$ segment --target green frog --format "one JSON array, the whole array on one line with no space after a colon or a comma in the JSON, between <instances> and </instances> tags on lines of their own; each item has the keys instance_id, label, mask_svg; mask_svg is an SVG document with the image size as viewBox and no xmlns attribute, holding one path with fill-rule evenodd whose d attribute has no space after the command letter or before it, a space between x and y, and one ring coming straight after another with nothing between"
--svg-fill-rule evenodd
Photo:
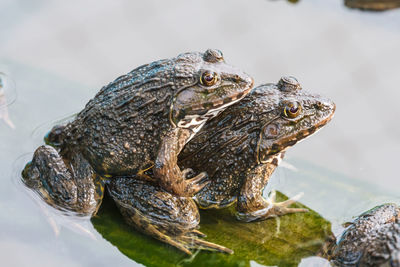
<instances>
[{"instance_id":1,"label":"green frog","mask_svg":"<svg viewBox=\"0 0 400 267\"><path fill-rule=\"evenodd\" d=\"M149 182L136 180L131 177L114 179L110 184L108 190L127 222L140 230L189 254L192 248L212 249L230 253L228 249L217 245L213 246L200 239L201 233L198 232L199 215L195 202L202 208L223 208L237 201L238 219L246 221L261 220L290 213L307 211L303 209L287 207L294 203L294 199L279 203L265 200L261 194L270 176L281 160L286 149L314 133L330 121L335 111L335 103L318 95L305 92L294 77L283 77L278 84L266 84L253 89L250 94L238 103L228 108L218 116L207 123L198 134L187 144L180 155L178 164L183 168L191 168L195 171L208 171L210 182L192 198L178 198Z\"/></svg>"},{"instance_id":2,"label":"green frog","mask_svg":"<svg viewBox=\"0 0 400 267\"><path fill-rule=\"evenodd\" d=\"M199 131L206 121L218 115L221 111L245 97L253 86L253 79L241 70L226 63L221 50L209 49L203 53L193 52L181 54L174 58L156 61L139 67L117 79L101 89L97 94L76 117L73 121L64 126L55 126L45 139L48 144L40 147L35 151L32 161L24 168L23 175L30 187L40 188L41 198L54 199L77 211L82 213L82 203L88 202L86 198L91 196L89 203L98 203L102 196L102 179L127 175L137 175L145 179L154 180L170 193L180 196L192 196L204 187L208 182L205 171L190 179L186 179L187 170L181 170L177 164L177 157L184 146ZM94 213L92 204L87 206L87 213ZM150 178L145 173L147 169L152 169L153 174ZM86 194L87 189L98 194ZM99 181L95 187L91 181Z\"/></svg>"},{"instance_id":3,"label":"green frog","mask_svg":"<svg viewBox=\"0 0 400 267\"><path fill-rule=\"evenodd\" d=\"M328 250L326 253L331 261L335 266L344 266L348 267L355 266L365 267L384 266L400 267L400 208L395 204L383 204L372 209L360 215L351 223L350 223L342 234L338 241L334 240L328 244Z\"/></svg>"}]
</instances>

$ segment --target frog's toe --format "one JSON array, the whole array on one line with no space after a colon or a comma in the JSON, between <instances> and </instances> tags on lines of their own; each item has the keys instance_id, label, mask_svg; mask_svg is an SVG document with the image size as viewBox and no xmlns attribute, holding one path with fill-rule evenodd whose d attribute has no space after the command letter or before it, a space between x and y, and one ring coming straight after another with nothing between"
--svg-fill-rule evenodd
<instances>
[{"instance_id":1,"label":"frog's toe","mask_svg":"<svg viewBox=\"0 0 400 267\"><path fill-rule=\"evenodd\" d=\"M195 229L191 231L190 234L193 235L200 237L204 237L202 238L206 237L206 234L203 233Z\"/></svg>"},{"instance_id":2,"label":"frog's toe","mask_svg":"<svg viewBox=\"0 0 400 267\"><path fill-rule=\"evenodd\" d=\"M194 176L194 172L193 169L189 168L185 168L187 169L182 170L182 173L183 177L188 178L192 178Z\"/></svg>"},{"instance_id":3,"label":"frog's toe","mask_svg":"<svg viewBox=\"0 0 400 267\"><path fill-rule=\"evenodd\" d=\"M187 236L181 236L180 239L182 243L186 244L187 247L191 249L198 249L214 251L231 254L235 253L230 249L220 245L206 241L196 237L185 235Z\"/></svg>"},{"instance_id":4,"label":"frog's toe","mask_svg":"<svg viewBox=\"0 0 400 267\"><path fill-rule=\"evenodd\" d=\"M205 235L199 231L195 230L190 231L178 236L170 236L169 234L159 230L152 226L148 226L147 233L149 233L154 237L168 244L177 248L187 254L192 256L192 252L190 250L198 249L214 251L227 253L232 255L233 251L223 246L206 241L199 238L200 236L204 237Z\"/></svg>"},{"instance_id":5,"label":"frog's toe","mask_svg":"<svg viewBox=\"0 0 400 267\"><path fill-rule=\"evenodd\" d=\"M238 220L249 222L259 220L264 220L270 218L286 215L287 214L304 212L308 212L310 210L303 208L290 208L289 206L296 203L297 201L304 194L300 193L292 198L282 202L276 202L276 193L277 192L273 191L268 199L264 203L264 207L254 211L242 212L238 212L236 216Z\"/></svg>"},{"instance_id":6,"label":"frog's toe","mask_svg":"<svg viewBox=\"0 0 400 267\"><path fill-rule=\"evenodd\" d=\"M297 203L297 202L303 195L303 193L300 193L285 201L281 202L276 202L276 198L269 202L270 204L274 206L274 211L276 215L277 216L281 216L286 214L302 212L307 212L310 210L303 208L289 208L290 205ZM274 196L275 197L276 197L276 192Z\"/></svg>"},{"instance_id":7,"label":"frog's toe","mask_svg":"<svg viewBox=\"0 0 400 267\"><path fill-rule=\"evenodd\" d=\"M183 252L189 255L192 255L192 252L189 250L190 248L186 243L174 240L170 238L165 239L167 240L163 240L167 243L177 248Z\"/></svg>"},{"instance_id":8,"label":"frog's toe","mask_svg":"<svg viewBox=\"0 0 400 267\"><path fill-rule=\"evenodd\" d=\"M208 180L208 176L205 171L192 178L186 180L187 185L186 186L186 191L188 196L192 196L194 195L203 189L206 185L210 183L210 180Z\"/></svg>"}]
</instances>

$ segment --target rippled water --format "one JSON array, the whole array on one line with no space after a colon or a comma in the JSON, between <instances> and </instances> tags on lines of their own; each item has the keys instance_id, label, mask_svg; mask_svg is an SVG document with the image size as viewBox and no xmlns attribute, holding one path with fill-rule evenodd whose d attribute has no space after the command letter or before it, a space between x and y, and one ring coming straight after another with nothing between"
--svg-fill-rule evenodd
<instances>
[{"instance_id":1,"label":"rippled water","mask_svg":"<svg viewBox=\"0 0 400 267\"><path fill-rule=\"evenodd\" d=\"M304 88L330 97L337 105L336 115L332 122L319 133L288 151L286 165L279 168L274 175L268 188L275 188L289 196L304 192L301 202L332 223L334 233L340 233L342 223L377 204L390 201L399 202L398 156L400 152L400 125L398 121L398 110L400 57L398 51L400 44L400 10L375 13L346 9L340 0L304 0L294 4L284 1L246 0L218 1L73 1L54 3L46 1L19 1L5 0L0 3L0 72L7 104L0 104L0 110L6 107L14 129L0 118L0 251L2 266L131 266L136 264L123 253L85 218L68 218L44 205L19 182L19 174L37 146L43 143L42 137L53 124L78 112L91 97L105 84L141 64L187 51L202 51L210 47L222 50L228 62L241 67L255 78L256 83L279 81L280 76L289 74L297 77ZM301 266L323 266L325 260L314 258L302 259ZM258 267L257 259L246 263Z\"/></svg>"}]
</instances>

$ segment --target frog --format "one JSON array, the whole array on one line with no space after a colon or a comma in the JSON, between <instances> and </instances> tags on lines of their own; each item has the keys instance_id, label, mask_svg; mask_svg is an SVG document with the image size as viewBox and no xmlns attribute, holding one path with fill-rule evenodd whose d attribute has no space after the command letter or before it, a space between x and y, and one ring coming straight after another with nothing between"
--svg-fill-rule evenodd
<instances>
[{"instance_id":1,"label":"frog","mask_svg":"<svg viewBox=\"0 0 400 267\"><path fill-rule=\"evenodd\" d=\"M179 157L179 164L183 169L189 166L195 171L207 171L210 181L206 186L195 195L194 199L201 209L224 208L236 203L237 219L248 222L266 219L296 212L305 212L305 209L293 208L288 207L294 203L296 199L290 199L280 203L276 203L274 193L267 200L263 196L263 191L267 184L269 179L283 158L288 148L310 136L326 125L333 117L336 107L332 101L322 96L305 91L294 76L283 76L278 83L270 83L258 86L252 90L251 94L238 103L207 123L198 134L185 147Z\"/></svg>"},{"instance_id":2,"label":"frog","mask_svg":"<svg viewBox=\"0 0 400 267\"><path fill-rule=\"evenodd\" d=\"M203 248L232 253L228 248L206 246L196 237L191 243L187 241L188 235L193 235L193 229L197 233L199 211L195 207L195 202L201 209L214 208L223 208L237 202L237 219L247 222L261 220L298 212L306 212L306 209L288 207L296 201L292 199L279 203L265 200L262 195L263 190L286 150L298 142L311 135L324 126L332 119L336 107L332 101L316 94L309 93L302 89L297 79L291 76L283 76L277 84L266 84L256 87L241 101L229 107L219 115L209 121L191 141L187 143L179 157L178 165L182 168L191 168L192 172L204 171L208 173L210 181L205 187L191 198L181 199L179 205L173 196L150 184L142 181L138 184L133 179L125 178L114 179L110 184L108 190L128 224L132 225L138 229L189 254L192 248ZM191 210L189 217L188 212L189 206ZM152 175L150 169L148 175Z\"/></svg>"},{"instance_id":3,"label":"frog","mask_svg":"<svg viewBox=\"0 0 400 267\"><path fill-rule=\"evenodd\" d=\"M335 107L332 102L316 95L307 93L303 91L295 78L291 77L283 77L278 85L270 84L259 86L237 104L232 105L219 115L207 123L204 130L200 130L201 138L194 137L190 142L186 144L184 156L178 162L179 166L184 167L191 165L195 168L204 164L204 158L198 158L198 148L204 152L204 157L208 159L213 155L220 158L219 164L233 175L238 175L248 164L249 168L259 165L265 165L265 172L272 172L285 149L304 138L323 126L330 120L334 112ZM198 231L199 223L199 211L197 205L202 196L201 191L193 197L187 196L179 196L170 192L152 179L141 179L141 173L134 176L123 176L111 178L106 184L108 194L112 197L128 224L150 236L176 247L187 254L191 254L192 249L201 249L214 250L227 253L234 253L230 249L203 240L204 234ZM248 150L240 147L242 157L235 157L237 169L229 168L232 157L227 157L226 148L230 154L232 150L232 139L226 138L232 134L236 135L241 140L240 144L248 143ZM255 180L254 187L246 190L249 195L253 189L257 201L263 200L260 194L261 187L265 184L268 177L262 171L263 178L256 178L257 171L247 178ZM211 180L209 187L205 187L206 193L212 195L212 190L216 190L215 196L225 193ZM279 216L289 212L298 212L306 210L281 207ZM236 191L229 187L225 188L227 195L239 193L239 186L235 186ZM58 142L63 142L58 133L54 131L52 139ZM272 135L270 124L280 128L273 128L283 134ZM214 170L209 164L205 164L200 172ZM151 177L155 174L151 168L142 174ZM210 178L218 182L214 172L210 172ZM193 155L194 162L188 163L189 155ZM216 153L210 154L208 149L212 149ZM225 206L221 201L219 207ZM93 191L86 194L92 195ZM247 177L237 177L243 179ZM290 203L286 202L284 206Z\"/></svg>"},{"instance_id":4,"label":"frog","mask_svg":"<svg viewBox=\"0 0 400 267\"><path fill-rule=\"evenodd\" d=\"M394 203L387 203L375 207L363 213L350 223L346 223L346 228L336 241L336 238L326 244L325 257L330 260L333 265L346 267L355 266L367 267L372 266L389 266L396 267L400 266L400 209L398 205Z\"/></svg>"},{"instance_id":5,"label":"frog","mask_svg":"<svg viewBox=\"0 0 400 267\"><path fill-rule=\"evenodd\" d=\"M153 179L170 193L180 196L192 196L208 183L206 172L202 172L190 179L186 179L187 170L181 170L177 164L177 157L184 146L202 128L206 121L216 116L229 106L239 101L249 93L254 83L253 79L240 69L226 63L222 51L215 49L208 49L204 52L188 52L169 59L164 59L143 65L120 77L102 88L86 105L73 120L65 125L56 125L45 138L46 145L42 145L35 151L32 161L27 164L21 174L31 187L40 188L41 198L56 199L55 204L62 203L79 213L83 211L81 203L101 203L104 180L120 176L137 175L143 179ZM90 204L84 209L87 214L94 214L96 209ZM145 175L147 169L153 169L152 177ZM89 190L100 194L85 194ZM93 197L89 202L85 198L89 196ZM95 186L91 181L98 181Z\"/></svg>"}]
</instances>

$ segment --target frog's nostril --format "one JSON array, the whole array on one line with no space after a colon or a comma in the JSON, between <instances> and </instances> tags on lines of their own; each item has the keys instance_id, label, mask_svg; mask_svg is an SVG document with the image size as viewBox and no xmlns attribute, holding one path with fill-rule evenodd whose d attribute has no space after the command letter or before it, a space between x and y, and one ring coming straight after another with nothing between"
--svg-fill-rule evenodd
<instances>
[{"instance_id":1,"label":"frog's nostril","mask_svg":"<svg viewBox=\"0 0 400 267\"><path fill-rule=\"evenodd\" d=\"M323 106L322 102L318 101L318 102L314 104L314 106L317 110L321 110L323 107Z\"/></svg>"},{"instance_id":2,"label":"frog's nostril","mask_svg":"<svg viewBox=\"0 0 400 267\"><path fill-rule=\"evenodd\" d=\"M332 110L334 111L336 107L334 103L332 101L328 100L324 101L319 101L314 104L314 108L317 110Z\"/></svg>"}]
</instances>

